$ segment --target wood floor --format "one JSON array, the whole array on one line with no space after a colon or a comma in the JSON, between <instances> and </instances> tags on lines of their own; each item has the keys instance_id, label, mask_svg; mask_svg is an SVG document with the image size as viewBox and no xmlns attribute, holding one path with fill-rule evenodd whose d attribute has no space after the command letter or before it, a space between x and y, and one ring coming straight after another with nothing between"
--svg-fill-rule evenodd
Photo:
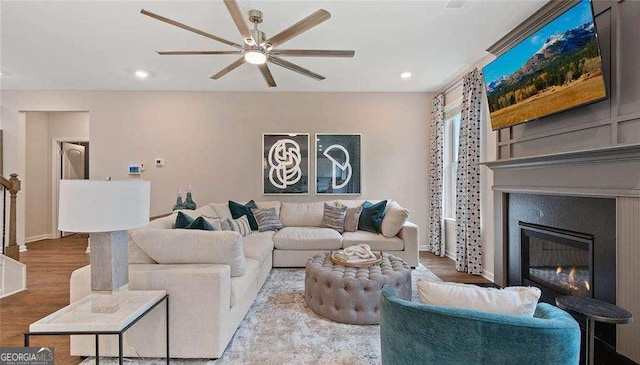
<instances>
[{"instance_id":1,"label":"wood floor","mask_svg":"<svg viewBox=\"0 0 640 365\"><path fill-rule=\"evenodd\" d=\"M69 304L69 282L71 274L74 270L89 263L89 257L85 252L87 245L86 237L71 236L58 240L46 240L27 244L28 251L20 254L20 261L27 265L27 286L28 290L0 300L0 345L5 346L24 346L23 334L30 324ZM30 341L30 346L53 346L55 350L56 364L78 364L81 358L69 356L69 336L33 336Z\"/></svg>"},{"instance_id":2,"label":"wood floor","mask_svg":"<svg viewBox=\"0 0 640 365\"><path fill-rule=\"evenodd\" d=\"M20 260L27 265L27 291L0 300L0 346L23 346L23 334L30 324L69 304L69 282L71 274L74 270L88 264L90 259L85 252L87 245L86 237L73 236L57 240L48 240L31 243L27 245L28 251L21 254ZM447 258L442 258L427 252L420 252L420 262L444 281L448 281L468 283L490 283L485 278L457 272L453 261ZM78 364L81 358L69 356L69 336L36 336L31 338L31 346L55 346L56 364Z\"/></svg>"}]
</instances>

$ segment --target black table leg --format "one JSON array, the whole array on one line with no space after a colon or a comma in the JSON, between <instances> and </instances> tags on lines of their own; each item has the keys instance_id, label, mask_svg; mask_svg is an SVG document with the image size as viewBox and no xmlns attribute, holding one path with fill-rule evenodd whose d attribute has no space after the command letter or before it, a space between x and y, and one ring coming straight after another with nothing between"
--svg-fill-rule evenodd
<instances>
[{"instance_id":1,"label":"black table leg","mask_svg":"<svg viewBox=\"0 0 640 365\"><path fill-rule=\"evenodd\" d=\"M24 336L24 345L25 347L29 347L29 334L25 333Z\"/></svg>"},{"instance_id":2,"label":"black table leg","mask_svg":"<svg viewBox=\"0 0 640 365\"><path fill-rule=\"evenodd\" d=\"M123 363L123 335L124 334L120 333L118 335L119 357L119 365L122 365Z\"/></svg>"},{"instance_id":3,"label":"black table leg","mask_svg":"<svg viewBox=\"0 0 640 365\"><path fill-rule=\"evenodd\" d=\"M95 349L96 365L99 365L99 336L97 333L95 336Z\"/></svg>"},{"instance_id":4,"label":"black table leg","mask_svg":"<svg viewBox=\"0 0 640 365\"><path fill-rule=\"evenodd\" d=\"M170 353L169 324L169 318L170 320L169 313L169 298L167 295L165 299L166 301L166 361L167 365L170 363Z\"/></svg>"},{"instance_id":5,"label":"black table leg","mask_svg":"<svg viewBox=\"0 0 640 365\"><path fill-rule=\"evenodd\" d=\"M586 339L586 343L585 358L587 365L594 365L594 348L595 326L595 320L591 318L587 318Z\"/></svg>"}]
</instances>

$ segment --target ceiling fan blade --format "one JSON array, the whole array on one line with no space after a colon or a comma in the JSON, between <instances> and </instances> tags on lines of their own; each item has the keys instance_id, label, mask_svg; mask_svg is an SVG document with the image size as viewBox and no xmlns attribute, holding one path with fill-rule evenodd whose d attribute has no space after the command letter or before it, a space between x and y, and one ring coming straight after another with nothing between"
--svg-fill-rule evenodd
<instances>
[{"instance_id":1,"label":"ceiling fan blade","mask_svg":"<svg viewBox=\"0 0 640 365\"><path fill-rule=\"evenodd\" d=\"M158 51L156 52L160 55L231 55L242 54L242 51Z\"/></svg>"},{"instance_id":2,"label":"ceiling fan blade","mask_svg":"<svg viewBox=\"0 0 640 365\"><path fill-rule=\"evenodd\" d=\"M261 73L269 87L275 87L277 86L275 81L266 63L262 64L257 65Z\"/></svg>"},{"instance_id":3,"label":"ceiling fan blade","mask_svg":"<svg viewBox=\"0 0 640 365\"><path fill-rule=\"evenodd\" d=\"M211 75L211 79L215 79L216 80L245 63L245 61L244 57L242 57L231 64L219 72L212 76Z\"/></svg>"},{"instance_id":4,"label":"ceiling fan blade","mask_svg":"<svg viewBox=\"0 0 640 365\"><path fill-rule=\"evenodd\" d=\"M294 64L290 62L275 56L271 55L268 58L269 62L271 62L279 66L301 74L320 81L325 79L325 77L309 70Z\"/></svg>"},{"instance_id":5,"label":"ceiling fan blade","mask_svg":"<svg viewBox=\"0 0 640 365\"><path fill-rule=\"evenodd\" d=\"M170 19L142 9L141 14L145 15L186 30L203 36L217 41L231 46L236 48L243 49L241 45L235 43L203 31L189 26L179 22Z\"/></svg>"},{"instance_id":6,"label":"ceiling fan blade","mask_svg":"<svg viewBox=\"0 0 640 365\"><path fill-rule=\"evenodd\" d=\"M277 34L264 42L264 46L268 49L273 48L299 35L312 28L329 19L331 15L328 11L321 9L312 14Z\"/></svg>"},{"instance_id":7,"label":"ceiling fan blade","mask_svg":"<svg viewBox=\"0 0 640 365\"><path fill-rule=\"evenodd\" d=\"M310 50L294 49L282 50L278 49L270 52L270 53L278 56L297 57L354 57L356 51L350 50Z\"/></svg>"},{"instance_id":8,"label":"ceiling fan blade","mask_svg":"<svg viewBox=\"0 0 640 365\"><path fill-rule=\"evenodd\" d=\"M252 35L250 30L245 21L241 10L236 0L224 0L224 4L225 4L236 26L244 39L244 42L248 45L256 45Z\"/></svg>"}]
</instances>

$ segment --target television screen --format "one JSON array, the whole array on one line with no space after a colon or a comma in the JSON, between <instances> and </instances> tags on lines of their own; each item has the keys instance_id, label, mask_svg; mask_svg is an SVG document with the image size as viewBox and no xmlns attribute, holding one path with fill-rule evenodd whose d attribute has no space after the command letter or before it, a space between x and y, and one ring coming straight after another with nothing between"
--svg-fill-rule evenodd
<instances>
[{"instance_id":1,"label":"television screen","mask_svg":"<svg viewBox=\"0 0 640 365\"><path fill-rule=\"evenodd\" d=\"M590 0L582 0L553 20L483 68L484 79L493 130L504 128L553 114L582 105L605 99L607 95L593 13Z\"/></svg>"}]
</instances>

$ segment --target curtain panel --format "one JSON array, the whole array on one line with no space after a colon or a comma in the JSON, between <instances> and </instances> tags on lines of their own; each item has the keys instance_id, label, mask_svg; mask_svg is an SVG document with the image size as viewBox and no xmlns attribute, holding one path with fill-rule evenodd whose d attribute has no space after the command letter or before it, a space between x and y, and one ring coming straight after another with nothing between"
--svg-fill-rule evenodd
<instances>
[{"instance_id":1,"label":"curtain panel","mask_svg":"<svg viewBox=\"0 0 640 365\"><path fill-rule=\"evenodd\" d=\"M432 110L430 126L430 155L429 178L428 189L429 187L429 208L430 210L429 221L428 250L439 256L445 256L445 244L442 238L442 217L443 195L443 153L444 131L444 94L439 94L432 100Z\"/></svg>"},{"instance_id":2,"label":"curtain panel","mask_svg":"<svg viewBox=\"0 0 640 365\"><path fill-rule=\"evenodd\" d=\"M481 115L482 73L475 68L463 78L463 93L458 152L458 164L456 190L456 207L455 211L456 221L456 270L476 275L482 274L482 248L480 222L480 129Z\"/></svg>"}]
</instances>

